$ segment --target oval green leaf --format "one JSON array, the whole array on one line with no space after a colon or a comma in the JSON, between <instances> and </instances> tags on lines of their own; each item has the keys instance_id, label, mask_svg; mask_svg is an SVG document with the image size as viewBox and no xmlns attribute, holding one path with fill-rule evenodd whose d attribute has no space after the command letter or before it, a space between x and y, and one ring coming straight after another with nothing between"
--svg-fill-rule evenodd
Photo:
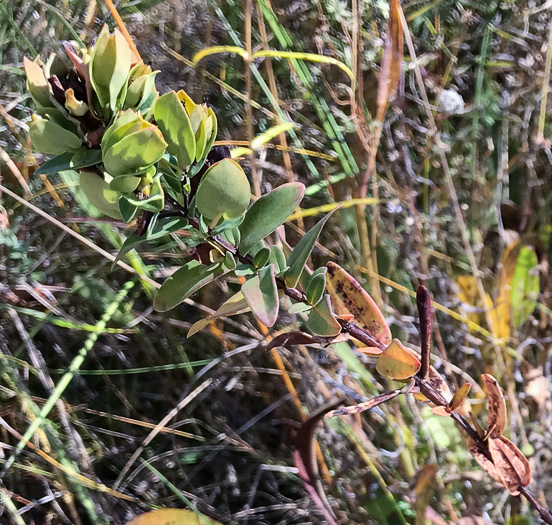
<instances>
[{"instance_id":1,"label":"oval green leaf","mask_svg":"<svg viewBox=\"0 0 552 525\"><path fill-rule=\"evenodd\" d=\"M510 296L510 301L512 313L512 319L514 327L518 328L526 322L533 312L536 306L539 293L539 287L538 258L533 248L529 246L522 247L518 256L512 280Z\"/></svg>"},{"instance_id":2,"label":"oval green leaf","mask_svg":"<svg viewBox=\"0 0 552 525\"><path fill-rule=\"evenodd\" d=\"M326 294L313 308L310 313L307 322L307 326L309 330L318 335L329 337L337 335L341 332L341 326L334 315L330 300L330 296Z\"/></svg>"},{"instance_id":3,"label":"oval green leaf","mask_svg":"<svg viewBox=\"0 0 552 525\"><path fill-rule=\"evenodd\" d=\"M253 246L277 229L293 212L301 201L305 191L305 186L300 183L288 183L281 186L260 198L254 203L248 211L243 222L240 227L241 240L239 250L242 255L247 254Z\"/></svg>"},{"instance_id":4,"label":"oval green leaf","mask_svg":"<svg viewBox=\"0 0 552 525\"><path fill-rule=\"evenodd\" d=\"M111 190L108 184L97 174L84 171L80 173L80 187L83 192L91 204L102 213L116 219L122 218L119 208L118 201L119 196L116 191Z\"/></svg>"},{"instance_id":5,"label":"oval green leaf","mask_svg":"<svg viewBox=\"0 0 552 525\"><path fill-rule=\"evenodd\" d=\"M196 206L203 216L209 219L213 219L222 215L226 219L234 219L242 215L248 207L251 193L249 182L242 168L234 161L230 159L223 159L210 167L203 176L199 184L196 196Z\"/></svg>"},{"instance_id":6,"label":"oval green leaf","mask_svg":"<svg viewBox=\"0 0 552 525\"><path fill-rule=\"evenodd\" d=\"M279 299L273 264L260 269L257 274L243 284L241 290L255 317L267 327L272 327L275 323L277 319L279 310Z\"/></svg>"}]
</instances>

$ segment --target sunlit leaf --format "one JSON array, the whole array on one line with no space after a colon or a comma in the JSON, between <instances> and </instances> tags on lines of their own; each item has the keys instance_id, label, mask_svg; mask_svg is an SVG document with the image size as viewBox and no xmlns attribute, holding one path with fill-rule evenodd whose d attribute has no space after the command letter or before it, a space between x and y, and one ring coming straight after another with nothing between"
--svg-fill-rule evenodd
<instances>
[{"instance_id":1,"label":"sunlit leaf","mask_svg":"<svg viewBox=\"0 0 552 525\"><path fill-rule=\"evenodd\" d=\"M219 523L198 512L194 512L189 510L175 509L160 509L141 515L127 523L127 525L222 525Z\"/></svg>"},{"instance_id":2,"label":"sunlit leaf","mask_svg":"<svg viewBox=\"0 0 552 525\"><path fill-rule=\"evenodd\" d=\"M248 210L244 220L240 226L241 240L239 248L241 255L248 254L253 246L273 232L284 222L300 203L305 191L304 185L300 183L288 183L279 187L257 200Z\"/></svg>"},{"instance_id":3,"label":"sunlit leaf","mask_svg":"<svg viewBox=\"0 0 552 525\"><path fill-rule=\"evenodd\" d=\"M394 339L392 343L387 347L379 357L376 369L382 375L389 378L399 380L405 380L415 375L418 371L421 365L420 360L414 355L406 349L398 339Z\"/></svg>"},{"instance_id":4,"label":"sunlit leaf","mask_svg":"<svg viewBox=\"0 0 552 525\"><path fill-rule=\"evenodd\" d=\"M471 383L465 383L461 388L456 391L453 397L448 406L449 410L457 410L462 404L471 390Z\"/></svg>"},{"instance_id":5,"label":"sunlit leaf","mask_svg":"<svg viewBox=\"0 0 552 525\"><path fill-rule=\"evenodd\" d=\"M533 248L529 246L523 246L520 251L517 260L512 280L510 298L513 326L518 328L529 319L536 306L539 292L538 258Z\"/></svg>"},{"instance_id":6,"label":"sunlit leaf","mask_svg":"<svg viewBox=\"0 0 552 525\"><path fill-rule=\"evenodd\" d=\"M266 267L261 268L255 276L245 282L242 286L242 292L253 313L265 326L270 327L274 325L277 319L279 310L279 299L273 264Z\"/></svg>"},{"instance_id":7,"label":"sunlit leaf","mask_svg":"<svg viewBox=\"0 0 552 525\"><path fill-rule=\"evenodd\" d=\"M335 210L333 210L324 217L300 239L288 259L288 264L289 268L286 272L285 277L286 285L291 288L296 287L304 267L325 224Z\"/></svg>"},{"instance_id":8,"label":"sunlit leaf","mask_svg":"<svg viewBox=\"0 0 552 525\"><path fill-rule=\"evenodd\" d=\"M156 102L154 108L154 114L156 123L168 144L167 151L176 157L180 166L185 167L189 166L195 158L196 150L196 141L190 120L184 106L178 96L176 92L172 91L160 97Z\"/></svg>"},{"instance_id":9,"label":"sunlit leaf","mask_svg":"<svg viewBox=\"0 0 552 525\"><path fill-rule=\"evenodd\" d=\"M249 205L251 192L249 182L242 168L234 161L230 159L224 159L209 167L201 179L196 193L196 205L199 211L208 219L220 218L221 215L226 219L235 219L243 214Z\"/></svg>"},{"instance_id":10,"label":"sunlit leaf","mask_svg":"<svg viewBox=\"0 0 552 525\"><path fill-rule=\"evenodd\" d=\"M311 331L318 335L325 336L335 336L341 332L341 326L334 315L329 295L325 294L316 305L314 305L309 315L307 326Z\"/></svg>"},{"instance_id":11,"label":"sunlit leaf","mask_svg":"<svg viewBox=\"0 0 552 525\"><path fill-rule=\"evenodd\" d=\"M375 303L370 296L364 289L353 277L337 264L331 262L327 264L328 272L328 290L331 296L333 305L338 316L349 315L353 315L354 322L366 331L379 342L386 346L391 343L391 333L383 315Z\"/></svg>"}]
</instances>

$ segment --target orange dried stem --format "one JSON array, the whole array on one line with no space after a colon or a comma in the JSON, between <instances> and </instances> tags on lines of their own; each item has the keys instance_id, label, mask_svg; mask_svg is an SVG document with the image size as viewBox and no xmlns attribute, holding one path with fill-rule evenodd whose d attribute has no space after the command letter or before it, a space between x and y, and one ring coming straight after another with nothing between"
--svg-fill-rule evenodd
<instances>
[{"instance_id":1,"label":"orange dried stem","mask_svg":"<svg viewBox=\"0 0 552 525\"><path fill-rule=\"evenodd\" d=\"M122 19L114 5L112 0L105 0L105 3L114 19L117 25L117 26L124 36L131 49L135 55L138 60L141 60L141 57Z\"/></svg>"}]
</instances>

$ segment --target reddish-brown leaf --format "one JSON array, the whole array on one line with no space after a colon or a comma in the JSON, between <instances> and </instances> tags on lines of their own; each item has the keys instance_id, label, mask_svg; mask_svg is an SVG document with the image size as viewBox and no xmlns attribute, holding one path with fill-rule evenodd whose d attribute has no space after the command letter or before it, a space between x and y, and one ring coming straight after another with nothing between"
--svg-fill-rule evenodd
<instances>
[{"instance_id":1,"label":"reddish-brown leaf","mask_svg":"<svg viewBox=\"0 0 552 525\"><path fill-rule=\"evenodd\" d=\"M267 351L277 347L284 347L292 345L306 345L313 344L318 342L316 338L309 334L297 331L292 331L281 334L273 338L267 346Z\"/></svg>"},{"instance_id":2,"label":"reddish-brown leaf","mask_svg":"<svg viewBox=\"0 0 552 525\"><path fill-rule=\"evenodd\" d=\"M503 433L506 423L506 406L502 391L496 379L491 374L484 374L481 376L487 390L488 400L488 414L487 433L491 433L493 436L497 436Z\"/></svg>"},{"instance_id":3,"label":"reddish-brown leaf","mask_svg":"<svg viewBox=\"0 0 552 525\"><path fill-rule=\"evenodd\" d=\"M512 495L519 495L519 487L528 485L531 479L531 469L528 461L519 449L509 440L500 434L498 437L490 437L488 441L488 447L496 469L504 485Z\"/></svg>"}]
</instances>

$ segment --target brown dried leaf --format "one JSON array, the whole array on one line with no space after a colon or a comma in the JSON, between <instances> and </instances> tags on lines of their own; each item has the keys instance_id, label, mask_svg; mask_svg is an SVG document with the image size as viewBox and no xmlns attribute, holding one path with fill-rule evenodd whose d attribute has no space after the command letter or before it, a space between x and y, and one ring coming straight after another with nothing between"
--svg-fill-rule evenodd
<instances>
[{"instance_id":1,"label":"brown dried leaf","mask_svg":"<svg viewBox=\"0 0 552 525\"><path fill-rule=\"evenodd\" d=\"M528 485L531 479L531 469L528 461L519 449L508 439L501 435L496 437L490 437L488 441L488 445L496 470L501 478L504 485L512 495L519 495L519 487Z\"/></svg>"},{"instance_id":2,"label":"brown dried leaf","mask_svg":"<svg viewBox=\"0 0 552 525\"><path fill-rule=\"evenodd\" d=\"M326 418L337 416L357 414L374 408L398 396L402 391L400 389L382 394L362 403L355 405L339 408L330 412L325 415Z\"/></svg>"},{"instance_id":3,"label":"brown dried leaf","mask_svg":"<svg viewBox=\"0 0 552 525\"><path fill-rule=\"evenodd\" d=\"M307 345L317 343L317 339L309 334L297 331L292 331L281 334L272 339L268 345L266 350L270 350L277 347L284 347L292 345Z\"/></svg>"},{"instance_id":4,"label":"brown dried leaf","mask_svg":"<svg viewBox=\"0 0 552 525\"><path fill-rule=\"evenodd\" d=\"M500 483L504 483L495 465L487 456L489 452L487 445L473 439L472 437L468 437L467 442L467 448L470 453L483 470L484 470L494 479Z\"/></svg>"},{"instance_id":5,"label":"brown dried leaf","mask_svg":"<svg viewBox=\"0 0 552 525\"><path fill-rule=\"evenodd\" d=\"M453 395L447 383L434 367L430 365L428 375L426 381L431 387L443 397L444 401L448 403L453 399ZM427 398L422 394L415 394L416 399L423 402L427 401ZM418 356L420 354L414 353Z\"/></svg>"},{"instance_id":6,"label":"brown dried leaf","mask_svg":"<svg viewBox=\"0 0 552 525\"><path fill-rule=\"evenodd\" d=\"M496 379L491 374L482 374L482 380L486 387L488 396L488 414L487 433L491 432L491 434L495 437L503 433L506 423L506 406L502 391Z\"/></svg>"}]
</instances>

